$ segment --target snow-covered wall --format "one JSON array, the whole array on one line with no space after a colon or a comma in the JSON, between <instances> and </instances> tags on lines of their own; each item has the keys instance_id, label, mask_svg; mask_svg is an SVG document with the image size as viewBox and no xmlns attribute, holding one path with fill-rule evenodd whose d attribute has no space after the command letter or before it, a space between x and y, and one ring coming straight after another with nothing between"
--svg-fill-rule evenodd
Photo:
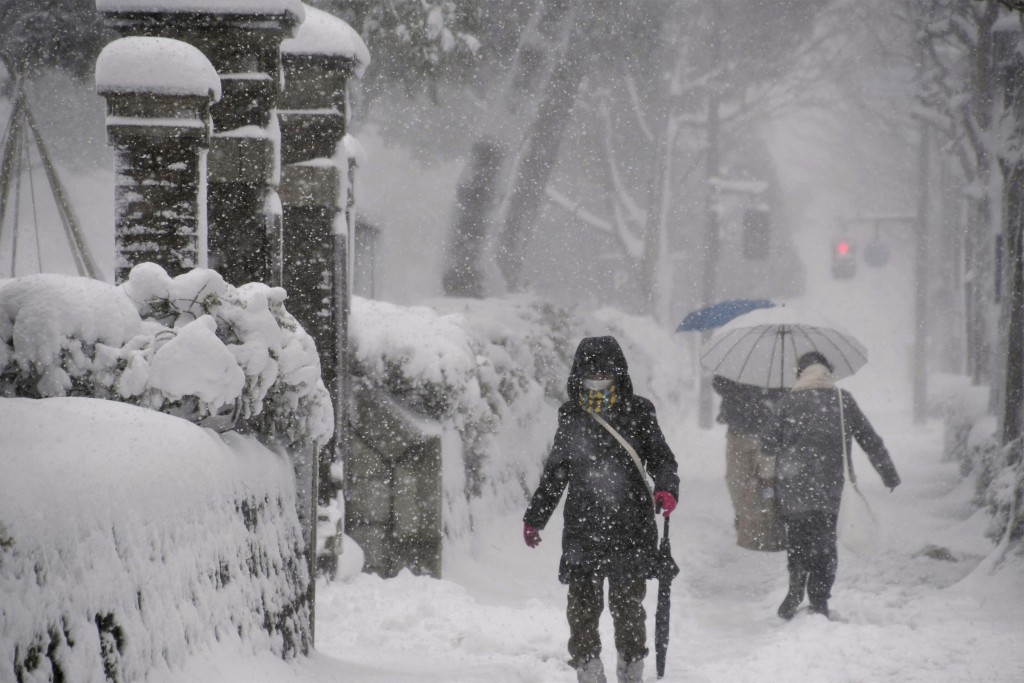
<instances>
[{"instance_id":1,"label":"snow-covered wall","mask_svg":"<svg viewBox=\"0 0 1024 683\"><path fill-rule=\"evenodd\" d=\"M243 652L272 651L285 657L306 649L310 643L308 578L295 506L295 487L291 464L250 437L219 435L169 415L117 402L86 398L0 398L0 464L0 681L72 681L79 683L140 680L152 669L176 668L211 642L234 643Z\"/></svg>"}]
</instances>

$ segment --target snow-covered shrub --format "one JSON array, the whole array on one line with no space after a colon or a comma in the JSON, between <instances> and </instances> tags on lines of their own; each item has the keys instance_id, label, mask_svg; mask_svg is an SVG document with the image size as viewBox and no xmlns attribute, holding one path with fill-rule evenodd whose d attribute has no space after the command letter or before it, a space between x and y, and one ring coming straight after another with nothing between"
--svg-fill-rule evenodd
<instances>
[{"instance_id":1,"label":"snow-covered shrub","mask_svg":"<svg viewBox=\"0 0 1024 683\"><path fill-rule=\"evenodd\" d=\"M181 416L210 426L242 424L269 438L280 439L293 446L320 447L333 433L333 415L329 395L321 380L319 359L312 339L285 309L286 291L255 282L235 288L213 271L198 269L171 279L158 265L147 263L136 266L120 288L83 278L54 275L37 275L0 282L0 395L34 397L81 395L122 401Z\"/></svg>"},{"instance_id":2,"label":"snow-covered shrub","mask_svg":"<svg viewBox=\"0 0 1024 683\"><path fill-rule=\"evenodd\" d=\"M974 478L976 506L987 508L992 517L986 534L995 541L1017 542L1024 536L1024 462L1021 456L1022 440L1018 439L1004 446L1001 445L997 419L988 413L988 387L971 386L969 378L940 376L930 401L940 409L945 423L945 458L958 462L962 476Z\"/></svg>"},{"instance_id":3,"label":"snow-covered shrub","mask_svg":"<svg viewBox=\"0 0 1024 683\"><path fill-rule=\"evenodd\" d=\"M54 275L32 275L10 280L0 280L0 395L35 397L75 395L88 395L107 398L116 395L115 384L123 348L143 334L143 324L135 308L110 285L95 280Z\"/></svg>"},{"instance_id":4,"label":"snow-covered shrub","mask_svg":"<svg viewBox=\"0 0 1024 683\"><path fill-rule=\"evenodd\" d=\"M1017 542L1024 536L1024 458L1022 458L1022 439L1018 438L1002 447L988 450L979 463L977 477L977 501L988 509L992 517L986 534L995 541Z\"/></svg>"},{"instance_id":5,"label":"snow-covered shrub","mask_svg":"<svg viewBox=\"0 0 1024 683\"><path fill-rule=\"evenodd\" d=\"M984 452L995 448L995 421L988 415L989 391L987 387L973 385L968 376L937 374L932 376L929 386L928 411L942 418L944 425L944 459L959 463L962 476L969 476L975 469L977 462Z\"/></svg>"},{"instance_id":6,"label":"snow-covered shrub","mask_svg":"<svg viewBox=\"0 0 1024 683\"><path fill-rule=\"evenodd\" d=\"M360 380L384 391L410 410L438 421L443 428L444 459L445 533L457 538L472 528L472 520L482 509L520 509L537 479L557 427L557 407L566 397L566 382L576 346L583 336L614 334L624 348L637 391L651 397L657 404L678 406L688 384L690 361L681 340L660 328L653 320L607 309L585 316L529 297L501 299L442 299L412 308L357 298L353 302L350 326L353 374Z\"/></svg>"},{"instance_id":7,"label":"snow-covered shrub","mask_svg":"<svg viewBox=\"0 0 1024 683\"><path fill-rule=\"evenodd\" d=\"M232 434L220 436L161 413L115 402L83 398L0 399L0 463L0 681L71 681L82 683L141 680L153 669L177 668L216 641L248 654L270 651L287 658L310 647L308 575L301 530L295 511L295 487L290 462L264 448L255 438Z\"/></svg>"}]
</instances>

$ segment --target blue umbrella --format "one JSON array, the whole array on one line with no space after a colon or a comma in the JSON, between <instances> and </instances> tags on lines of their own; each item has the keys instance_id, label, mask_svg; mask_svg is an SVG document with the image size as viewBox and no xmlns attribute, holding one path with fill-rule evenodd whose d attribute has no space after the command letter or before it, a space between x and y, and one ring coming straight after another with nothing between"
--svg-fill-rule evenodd
<instances>
[{"instance_id":1,"label":"blue umbrella","mask_svg":"<svg viewBox=\"0 0 1024 683\"><path fill-rule=\"evenodd\" d=\"M689 313L677 328L676 332L706 330L720 327L739 316L757 309L772 307L776 304L769 300L759 299L731 299Z\"/></svg>"}]
</instances>

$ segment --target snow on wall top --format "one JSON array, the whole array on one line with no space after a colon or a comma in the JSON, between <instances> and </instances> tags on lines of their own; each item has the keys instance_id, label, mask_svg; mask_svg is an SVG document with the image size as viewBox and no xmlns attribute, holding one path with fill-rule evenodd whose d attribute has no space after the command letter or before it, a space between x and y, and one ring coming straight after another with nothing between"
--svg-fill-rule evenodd
<instances>
[{"instance_id":1,"label":"snow on wall top","mask_svg":"<svg viewBox=\"0 0 1024 683\"><path fill-rule=\"evenodd\" d=\"M191 45L174 39L154 37L127 37L115 40L104 47L97 60L95 74L97 92L101 94L125 92L148 92L166 95L211 95L215 101L221 98L221 82L214 68L200 50Z\"/></svg>"},{"instance_id":2,"label":"snow on wall top","mask_svg":"<svg viewBox=\"0 0 1024 683\"><path fill-rule=\"evenodd\" d=\"M294 38L284 40L281 46L282 53L301 55L324 55L345 57L355 62L355 75L361 78L371 59L369 51L359 34L346 22L324 11L308 6L305 7L306 17Z\"/></svg>"},{"instance_id":3,"label":"snow on wall top","mask_svg":"<svg viewBox=\"0 0 1024 683\"><path fill-rule=\"evenodd\" d=\"M304 7L300 0L96 0L96 8L101 12L139 12L162 13L191 12L217 14L239 14L246 15L269 14L273 15L289 13L302 20Z\"/></svg>"}]
</instances>

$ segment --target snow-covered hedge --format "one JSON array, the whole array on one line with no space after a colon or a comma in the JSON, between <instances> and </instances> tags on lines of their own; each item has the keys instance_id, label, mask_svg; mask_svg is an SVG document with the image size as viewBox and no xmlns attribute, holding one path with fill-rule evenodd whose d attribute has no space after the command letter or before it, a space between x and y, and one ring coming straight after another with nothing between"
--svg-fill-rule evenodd
<instances>
[{"instance_id":1,"label":"snow-covered hedge","mask_svg":"<svg viewBox=\"0 0 1024 683\"><path fill-rule=\"evenodd\" d=\"M198 269L171 279L158 265L147 263L134 267L125 283L118 287L85 278L43 274L0 281L0 395L38 398L76 395L112 399L182 416L209 426L243 425L263 435L296 446L320 446L333 431L333 415L329 397L321 380L319 359L312 339L285 309L285 291L255 282L234 288L213 271Z\"/></svg>"},{"instance_id":2,"label":"snow-covered hedge","mask_svg":"<svg viewBox=\"0 0 1024 683\"><path fill-rule=\"evenodd\" d=\"M445 531L450 539L465 535L472 527L473 517L484 510L520 508L535 483L557 426L557 407L566 397L566 382L576 345L583 336L612 334L622 343L637 390L681 418L685 414L692 363L682 339L660 328L652 319L606 309L584 316L531 297L500 299L441 299L422 306L407 307L354 298L350 326L353 374L394 397L411 410L439 421L443 428L444 460Z\"/></svg>"},{"instance_id":3,"label":"snow-covered hedge","mask_svg":"<svg viewBox=\"0 0 1024 683\"><path fill-rule=\"evenodd\" d=\"M975 484L975 504L988 510L992 517L986 534L994 541L1006 544L1015 543L1024 538L1024 443L1018 439L1004 446L1000 444L997 419L988 413L988 388L972 386L966 377L939 377L932 401L939 409L945 422L945 456L959 463L961 475L973 477Z\"/></svg>"},{"instance_id":4,"label":"snow-covered hedge","mask_svg":"<svg viewBox=\"0 0 1024 683\"><path fill-rule=\"evenodd\" d=\"M186 659L216 641L246 652L270 651L288 657L310 646L308 577L301 532L295 510L295 488L291 464L250 437L217 434L168 415L116 402L86 398L0 399L0 469L0 681L72 681L79 683L140 680L151 670L181 667Z\"/></svg>"}]
</instances>

